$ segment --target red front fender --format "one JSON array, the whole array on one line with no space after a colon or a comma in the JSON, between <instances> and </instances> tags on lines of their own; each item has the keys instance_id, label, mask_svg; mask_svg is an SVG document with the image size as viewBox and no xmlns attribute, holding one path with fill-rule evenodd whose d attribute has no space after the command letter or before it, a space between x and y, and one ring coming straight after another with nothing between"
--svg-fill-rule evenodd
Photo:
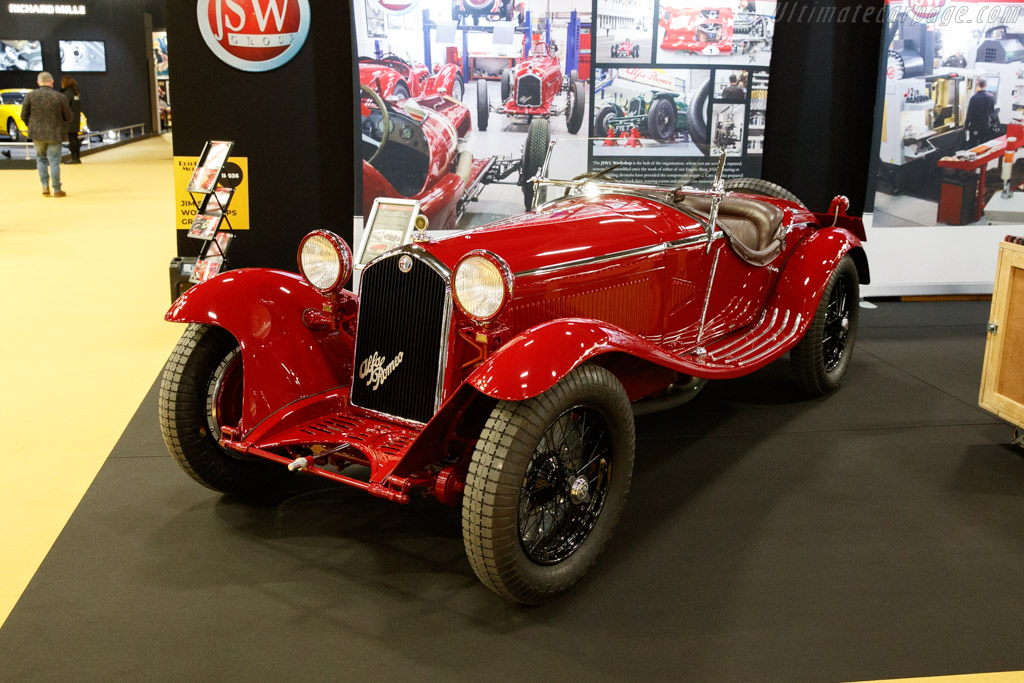
<instances>
[{"instance_id":1,"label":"red front fender","mask_svg":"<svg viewBox=\"0 0 1024 683\"><path fill-rule=\"evenodd\" d=\"M700 374L701 369L664 351L659 347L619 327L599 321L587 319L561 319L541 324L522 333L491 355L467 378L466 382L488 397L512 401L521 401L540 394L550 388L579 364L601 355L612 353L623 353L637 359L685 374ZM631 400L636 400L650 392L650 387L641 384L633 385L627 382L625 388Z\"/></svg>"},{"instance_id":2,"label":"red front fender","mask_svg":"<svg viewBox=\"0 0 1024 683\"><path fill-rule=\"evenodd\" d=\"M207 282L197 285L178 298L164 317L170 322L203 323L220 326L233 335L241 347L244 372L244 388L242 430L247 431L273 412L298 399L350 383L354 341L348 333L310 330L302 321L302 313L308 308L321 309L326 299L299 275L271 269L241 269L226 272ZM342 292L343 298L356 298L351 293Z\"/></svg>"},{"instance_id":3,"label":"red front fender","mask_svg":"<svg viewBox=\"0 0 1024 683\"><path fill-rule=\"evenodd\" d=\"M817 231L797 246L795 251L786 262L767 306L801 313L805 320L804 330L813 319L820 299L834 270L844 256L849 253L855 262L861 282L867 284L870 280L867 262L860 240L850 231L840 228L825 228Z\"/></svg>"}]
</instances>

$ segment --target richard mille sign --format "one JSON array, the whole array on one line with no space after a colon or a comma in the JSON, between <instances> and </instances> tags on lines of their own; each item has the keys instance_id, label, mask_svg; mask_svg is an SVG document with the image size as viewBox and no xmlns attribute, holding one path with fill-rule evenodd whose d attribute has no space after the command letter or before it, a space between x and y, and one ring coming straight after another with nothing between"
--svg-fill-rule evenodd
<instances>
[{"instance_id":1,"label":"richard mille sign","mask_svg":"<svg viewBox=\"0 0 1024 683\"><path fill-rule=\"evenodd\" d=\"M78 4L59 4L19 3L9 3L7 6L9 14L29 14L52 15L86 15L86 5Z\"/></svg>"}]
</instances>

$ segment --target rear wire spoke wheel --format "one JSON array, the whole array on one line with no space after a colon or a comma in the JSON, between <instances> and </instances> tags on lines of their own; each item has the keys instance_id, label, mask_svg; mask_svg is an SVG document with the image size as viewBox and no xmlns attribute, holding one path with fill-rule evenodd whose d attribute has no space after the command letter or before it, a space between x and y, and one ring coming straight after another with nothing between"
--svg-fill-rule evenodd
<instances>
[{"instance_id":1,"label":"rear wire spoke wheel","mask_svg":"<svg viewBox=\"0 0 1024 683\"><path fill-rule=\"evenodd\" d=\"M231 334L219 327L201 324L189 324L166 364L161 379L158 407L159 422L166 446L176 462L191 478L210 489L239 496L260 497L282 490L290 472L282 466L227 450L220 446L221 427L238 425L242 412L243 365L237 342Z\"/></svg>"},{"instance_id":2,"label":"rear wire spoke wheel","mask_svg":"<svg viewBox=\"0 0 1024 683\"><path fill-rule=\"evenodd\" d=\"M463 537L467 555L477 576L488 588L507 598L532 605L550 601L577 583L595 562L618 522L629 489L634 455L634 426L629 400L615 376L597 365L580 365L550 389L533 398L518 402L501 401L494 407L475 448L468 473L463 504Z\"/></svg>"},{"instance_id":3,"label":"rear wire spoke wheel","mask_svg":"<svg viewBox=\"0 0 1024 683\"><path fill-rule=\"evenodd\" d=\"M839 388L851 361L856 339L859 316L859 276L852 258L846 254L834 270L819 303L815 316L803 338L790 353L791 369L798 384L812 396L825 396Z\"/></svg>"}]
</instances>

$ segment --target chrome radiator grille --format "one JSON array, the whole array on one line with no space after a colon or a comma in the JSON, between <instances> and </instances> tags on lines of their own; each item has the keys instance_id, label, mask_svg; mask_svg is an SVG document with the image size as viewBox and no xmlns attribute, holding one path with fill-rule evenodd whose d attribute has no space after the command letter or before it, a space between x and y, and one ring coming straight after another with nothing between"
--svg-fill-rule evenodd
<instances>
[{"instance_id":1,"label":"chrome radiator grille","mask_svg":"<svg viewBox=\"0 0 1024 683\"><path fill-rule=\"evenodd\" d=\"M541 82L539 78L533 75L524 75L519 78L517 82L517 104L521 106L540 106L542 102Z\"/></svg>"},{"instance_id":2,"label":"chrome radiator grille","mask_svg":"<svg viewBox=\"0 0 1024 683\"><path fill-rule=\"evenodd\" d=\"M408 255L396 254L373 263L363 272L351 400L355 405L397 417L427 423L437 408L451 309L445 278L422 260ZM400 266L400 261L410 269L405 273Z\"/></svg>"}]
</instances>

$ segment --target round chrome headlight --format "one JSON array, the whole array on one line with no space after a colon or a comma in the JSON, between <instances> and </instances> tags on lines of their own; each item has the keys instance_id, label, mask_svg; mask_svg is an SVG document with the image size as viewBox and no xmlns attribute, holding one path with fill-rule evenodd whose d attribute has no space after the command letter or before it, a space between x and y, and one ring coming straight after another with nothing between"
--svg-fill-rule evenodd
<instances>
[{"instance_id":1,"label":"round chrome headlight","mask_svg":"<svg viewBox=\"0 0 1024 683\"><path fill-rule=\"evenodd\" d=\"M510 269L501 258L490 252L479 250L467 253L456 266L453 279L454 285L453 289L456 303L465 314L477 320L489 320L500 312L512 294L512 277Z\"/></svg>"},{"instance_id":2,"label":"round chrome headlight","mask_svg":"<svg viewBox=\"0 0 1024 683\"><path fill-rule=\"evenodd\" d=\"M326 230L317 230L306 235L300 244L298 255L298 266L301 274L314 288L323 293L330 293L340 290L348 280L352 269L352 256L349 247L338 235Z\"/></svg>"}]
</instances>

